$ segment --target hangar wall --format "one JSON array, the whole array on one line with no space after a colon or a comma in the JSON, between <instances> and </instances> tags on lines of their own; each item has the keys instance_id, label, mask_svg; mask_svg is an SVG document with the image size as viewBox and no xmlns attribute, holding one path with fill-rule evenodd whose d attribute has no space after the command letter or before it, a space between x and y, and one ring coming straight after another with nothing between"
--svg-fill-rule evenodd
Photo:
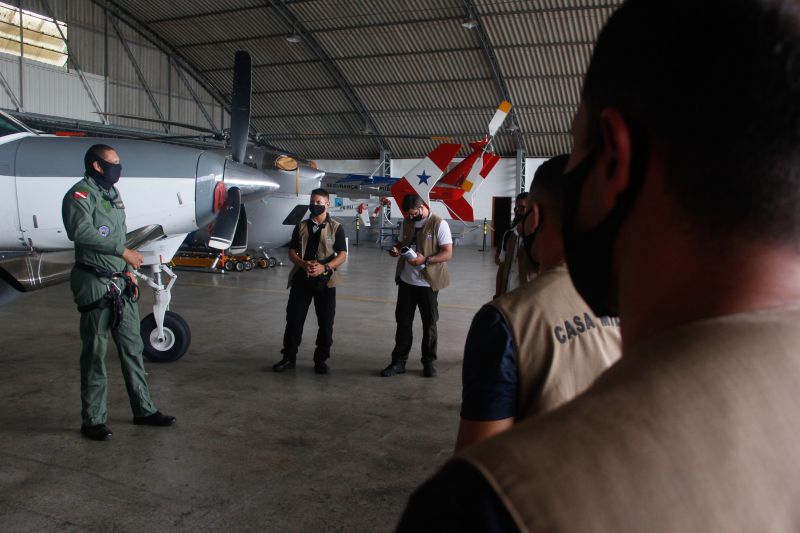
<instances>
[{"instance_id":1,"label":"hangar wall","mask_svg":"<svg viewBox=\"0 0 800 533\"><path fill-rule=\"evenodd\" d=\"M98 102L104 112L140 116L154 119L158 117L112 24L107 18L103 9L90 1L52 1L48 2L52 8L56 19L67 23L70 55L76 58L87 78ZM168 56L123 22L117 20L116 24L127 44L162 114L166 119L207 128L211 126L196 103L185 83L188 83L218 128L230 123L228 115L207 91L187 74L182 78ZM23 59L22 100L24 111L99 122L100 118L70 61L66 70ZM19 98L19 57L0 53L0 70L7 79L10 88ZM111 117L110 122L121 126L158 130L159 126L150 122ZM41 0L23 0L22 9L46 15L50 12ZM5 91L0 91L0 108L16 109L14 103ZM171 127L173 133L192 134L193 130Z\"/></svg>"}]
</instances>

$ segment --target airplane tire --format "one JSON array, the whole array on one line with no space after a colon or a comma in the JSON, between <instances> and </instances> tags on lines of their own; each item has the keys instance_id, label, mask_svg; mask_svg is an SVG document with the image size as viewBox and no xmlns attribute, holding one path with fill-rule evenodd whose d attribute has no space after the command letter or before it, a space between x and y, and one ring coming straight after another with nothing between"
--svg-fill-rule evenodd
<instances>
[{"instance_id":1,"label":"airplane tire","mask_svg":"<svg viewBox=\"0 0 800 533\"><path fill-rule=\"evenodd\" d=\"M273 268L277 266L278 262L274 257L270 257L269 260L269 267Z\"/></svg>"},{"instance_id":2,"label":"airplane tire","mask_svg":"<svg viewBox=\"0 0 800 533\"><path fill-rule=\"evenodd\" d=\"M266 269L270 267L270 262L266 259L262 258L258 260L258 267L262 269Z\"/></svg>"},{"instance_id":3,"label":"airplane tire","mask_svg":"<svg viewBox=\"0 0 800 533\"><path fill-rule=\"evenodd\" d=\"M151 313L141 320L140 332L144 345L143 355L151 362L157 363L177 361L187 352L191 342L191 334L189 326L181 316L171 311L167 311L164 320L164 341L159 341L158 332L154 315Z\"/></svg>"},{"instance_id":4,"label":"airplane tire","mask_svg":"<svg viewBox=\"0 0 800 533\"><path fill-rule=\"evenodd\" d=\"M243 262L240 261L235 264L235 269L237 272L241 272L245 270L245 266Z\"/></svg>"},{"instance_id":5,"label":"airplane tire","mask_svg":"<svg viewBox=\"0 0 800 533\"><path fill-rule=\"evenodd\" d=\"M232 261L228 260L229 261L226 261L224 265L224 269L227 271L231 271L234 270L234 264Z\"/></svg>"},{"instance_id":6,"label":"airplane tire","mask_svg":"<svg viewBox=\"0 0 800 533\"><path fill-rule=\"evenodd\" d=\"M244 267L246 271L248 271L252 270L254 265L252 261L247 261L244 263Z\"/></svg>"}]
</instances>

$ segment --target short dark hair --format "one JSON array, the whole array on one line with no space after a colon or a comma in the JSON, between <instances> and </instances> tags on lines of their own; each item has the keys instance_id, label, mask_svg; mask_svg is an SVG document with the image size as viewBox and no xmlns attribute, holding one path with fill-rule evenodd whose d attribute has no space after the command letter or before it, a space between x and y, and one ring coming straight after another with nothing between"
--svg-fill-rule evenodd
<instances>
[{"instance_id":1,"label":"short dark hair","mask_svg":"<svg viewBox=\"0 0 800 533\"><path fill-rule=\"evenodd\" d=\"M547 206L547 210L555 214L560 217L563 203L563 198L564 172L569 159L569 154L562 154L549 159L541 164L536 170L530 190L530 199L536 202Z\"/></svg>"},{"instance_id":2,"label":"short dark hair","mask_svg":"<svg viewBox=\"0 0 800 533\"><path fill-rule=\"evenodd\" d=\"M529 193L527 192L520 192L516 197L515 201L524 200L527 198Z\"/></svg>"},{"instance_id":3,"label":"short dark hair","mask_svg":"<svg viewBox=\"0 0 800 533\"><path fill-rule=\"evenodd\" d=\"M800 233L800 12L791 0L627 0L611 17L599 35L582 90L594 139L598 138L597 119L602 108L617 108L630 122L639 124L651 147L657 145L665 157L669 192L695 228L706 228L716 238L759 238L774 242L798 244Z\"/></svg>"},{"instance_id":4,"label":"short dark hair","mask_svg":"<svg viewBox=\"0 0 800 533\"><path fill-rule=\"evenodd\" d=\"M312 190L310 194L310 196L321 196L327 199L329 199L330 195L329 195L328 191L322 188L317 188L313 190Z\"/></svg>"},{"instance_id":5,"label":"short dark hair","mask_svg":"<svg viewBox=\"0 0 800 533\"><path fill-rule=\"evenodd\" d=\"M411 209L418 209L422 207L424 203L421 197L415 194L408 194L403 198L402 207L403 211L407 211Z\"/></svg>"},{"instance_id":6,"label":"short dark hair","mask_svg":"<svg viewBox=\"0 0 800 533\"><path fill-rule=\"evenodd\" d=\"M85 170L88 171L92 168L92 163L98 159L105 159L105 155L110 151L114 151L114 148L104 144L94 144L89 148L85 154L84 159Z\"/></svg>"}]
</instances>

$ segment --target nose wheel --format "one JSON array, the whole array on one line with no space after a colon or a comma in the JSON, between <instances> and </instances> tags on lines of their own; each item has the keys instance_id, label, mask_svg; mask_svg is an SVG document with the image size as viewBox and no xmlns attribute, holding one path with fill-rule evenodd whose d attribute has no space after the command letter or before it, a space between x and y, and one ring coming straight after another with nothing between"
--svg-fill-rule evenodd
<instances>
[{"instance_id":1,"label":"nose wheel","mask_svg":"<svg viewBox=\"0 0 800 533\"><path fill-rule=\"evenodd\" d=\"M178 314L170 311L165 312L163 327L163 335L160 336L154 314L149 314L141 321L140 332L144 345L143 355L151 362L172 362L181 358L188 350L191 340L191 335L189 327L185 320Z\"/></svg>"}]
</instances>

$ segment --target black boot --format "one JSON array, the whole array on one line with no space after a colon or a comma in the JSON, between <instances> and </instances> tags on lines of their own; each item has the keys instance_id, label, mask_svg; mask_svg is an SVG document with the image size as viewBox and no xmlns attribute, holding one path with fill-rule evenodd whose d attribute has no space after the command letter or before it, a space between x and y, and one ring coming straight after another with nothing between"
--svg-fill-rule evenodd
<instances>
[{"instance_id":1,"label":"black boot","mask_svg":"<svg viewBox=\"0 0 800 533\"><path fill-rule=\"evenodd\" d=\"M273 364L272 370L275 372L282 372L289 369L294 369L296 365L296 360L293 358L288 358L284 357L283 359L274 365Z\"/></svg>"},{"instance_id":2,"label":"black boot","mask_svg":"<svg viewBox=\"0 0 800 533\"><path fill-rule=\"evenodd\" d=\"M432 360L422 361L423 367L423 376L429 378L436 377L437 371Z\"/></svg>"},{"instance_id":3,"label":"black boot","mask_svg":"<svg viewBox=\"0 0 800 533\"><path fill-rule=\"evenodd\" d=\"M381 377L390 377L399 374L405 373L405 361L397 360L393 360L386 368L381 371Z\"/></svg>"},{"instance_id":4,"label":"black boot","mask_svg":"<svg viewBox=\"0 0 800 533\"><path fill-rule=\"evenodd\" d=\"M86 437L92 440L101 441L110 440L112 437L112 431L104 424L91 425L91 426L85 424L81 426L81 433Z\"/></svg>"},{"instance_id":5,"label":"black boot","mask_svg":"<svg viewBox=\"0 0 800 533\"><path fill-rule=\"evenodd\" d=\"M170 426L175 423L176 419L174 416L166 415L163 414L159 411L147 416L134 417L133 422L136 425L146 425L163 427Z\"/></svg>"}]
</instances>

